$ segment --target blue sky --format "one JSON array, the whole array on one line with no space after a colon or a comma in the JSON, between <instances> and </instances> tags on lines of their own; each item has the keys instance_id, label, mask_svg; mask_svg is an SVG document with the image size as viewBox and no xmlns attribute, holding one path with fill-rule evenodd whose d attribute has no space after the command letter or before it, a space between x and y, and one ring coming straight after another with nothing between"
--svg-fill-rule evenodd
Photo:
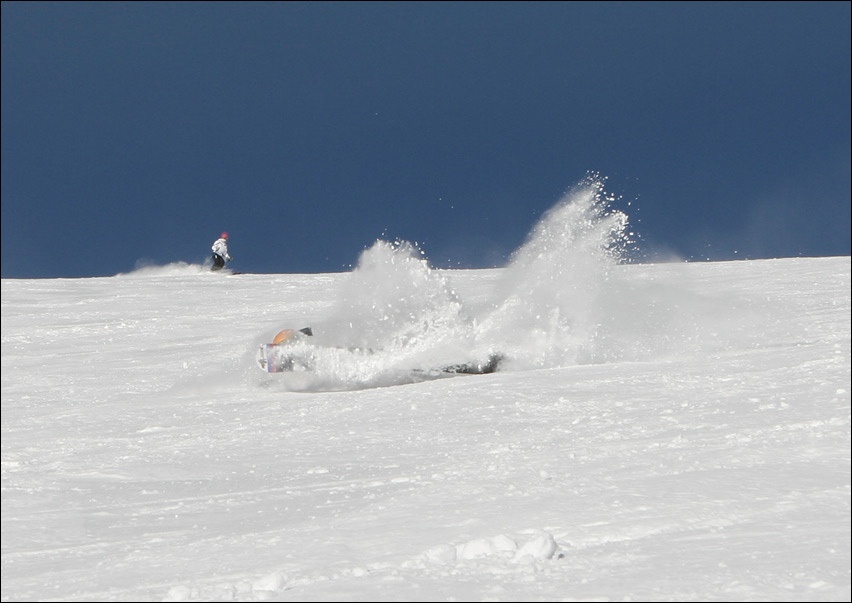
<instances>
[{"instance_id":1,"label":"blue sky","mask_svg":"<svg viewBox=\"0 0 852 603\"><path fill-rule=\"evenodd\" d=\"M321 2L2 2L2 278L102 276L131 271L139 265L205 261L219 232L229 231L233 270L266 273L345 272L377 238L417 242L435 267L476 268L503 265L542 214L589 171L601 173L639 236L637 259L676 257L691 261L850 254L850 54L850 2L361 2Z\"/></svg>"}]
</instances>

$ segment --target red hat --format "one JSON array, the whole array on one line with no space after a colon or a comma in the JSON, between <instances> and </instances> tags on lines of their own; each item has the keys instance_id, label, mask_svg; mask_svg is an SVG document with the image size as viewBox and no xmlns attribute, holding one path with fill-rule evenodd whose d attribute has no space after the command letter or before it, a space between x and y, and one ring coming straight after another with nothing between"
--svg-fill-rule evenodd
<instances>
[{"instance_id":1,"label":"red hat","mask_svg":"<svg viewBox=\"0 0 852 603\"><path fill-rule=\"evenodd\" d=\"M222 232L221 234L221 238L226 239L228 238L228 233L226 232Z\"/></svg>"}]
</instances>

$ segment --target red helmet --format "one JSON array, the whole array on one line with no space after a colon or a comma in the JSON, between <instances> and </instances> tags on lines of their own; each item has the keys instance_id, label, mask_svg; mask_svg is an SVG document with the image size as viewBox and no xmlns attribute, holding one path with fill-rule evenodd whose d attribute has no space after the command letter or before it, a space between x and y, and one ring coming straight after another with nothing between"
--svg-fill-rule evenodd
<instances>
[{"instance_id":1,"label":"red helmet","mask_svg":"<svg viewBox=\"0 0 852 603\"><path fill-rule=\"evenodd\" d=\"M228 233L226 232L222 232L221 234L221 238L226 239L228 238Z\"/></svg>"}]
</instances>

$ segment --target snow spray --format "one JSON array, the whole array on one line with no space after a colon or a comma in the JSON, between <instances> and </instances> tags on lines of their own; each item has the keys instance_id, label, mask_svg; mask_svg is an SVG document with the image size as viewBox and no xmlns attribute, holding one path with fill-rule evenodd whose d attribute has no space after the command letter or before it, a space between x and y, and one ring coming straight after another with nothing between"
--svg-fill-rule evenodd
<instances>
[{"instance_id":1,"label":"snow spray","mask_svg":"<svg viewBox=\"0 0 852 603\"><path fill-rule=\"evenodd\" d=\"M499 276L485 302L473 307L464 301L451 286L447 271L433 269L417 246L405 241L378 241L360 255L359 262L339 291L337 304L326 324L315 330L315 342L325 350L316 367L317 378L343 381L347 387L385 382L394 375L423 373L443 362L469 361L498 354L505 358L506 367L525 368L558 366L591 360L594 341L604 317L601 299L610 293L609 285L629 243L626 214L611 208L613 199L604 192L604 178L590 174L545 214ZM356 356L337 353L335 349L371 350L369 355Z\"/></svg>"}]
</instances>

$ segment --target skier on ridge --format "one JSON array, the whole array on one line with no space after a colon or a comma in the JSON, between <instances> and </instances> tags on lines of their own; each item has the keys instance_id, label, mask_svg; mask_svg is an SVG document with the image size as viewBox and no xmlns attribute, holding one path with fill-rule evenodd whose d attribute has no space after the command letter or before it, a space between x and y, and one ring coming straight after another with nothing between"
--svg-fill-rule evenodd
<instances>
[{"instance_id":1,"label":"skier on ridge","mask_svg":"<svg viewBox=\"0 0 852 603\"><path fill-rule=\"evenodd\" d=\"M232 258L228 252L227 242L228 236L228 232L222 232L220 238L215 241L212 247L213 256L213 265L211 269L215 271L222 269L225 265L226 260L231 262Z\"/></svg>"}]
</instances>

